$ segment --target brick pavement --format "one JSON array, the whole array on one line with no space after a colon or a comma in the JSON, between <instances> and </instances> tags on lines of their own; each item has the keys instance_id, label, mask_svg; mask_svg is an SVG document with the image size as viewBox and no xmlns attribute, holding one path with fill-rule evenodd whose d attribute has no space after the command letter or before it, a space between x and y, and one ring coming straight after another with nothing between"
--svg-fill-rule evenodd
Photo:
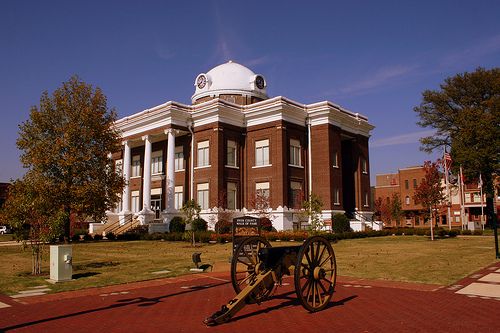
<instances>
[{"instance_id":1,"label":"brick pavement","mask_svg":"<svg viewBox=\"0 0 500 333\"><path fill-rule=\"evenodd\" d=\"M294 292L291 278L283 279L286 285L280 288L272 299L259 305L249 305L227 324L208 328L202 324L202 320L217 310L234 295L227 272L216 272L168 279L162 279L108 287L25 298L18 302L8 297L0 295L0 301L12 306L0 309L0 330L12 332L217 332L257 331L262 332L408 332L498 332L500 328L500 300L473 298L458 294L447 288L439 288L435 286L340 278L331 305L325 310L311 315L299 303Z\"/></svg>"}]
</instances>

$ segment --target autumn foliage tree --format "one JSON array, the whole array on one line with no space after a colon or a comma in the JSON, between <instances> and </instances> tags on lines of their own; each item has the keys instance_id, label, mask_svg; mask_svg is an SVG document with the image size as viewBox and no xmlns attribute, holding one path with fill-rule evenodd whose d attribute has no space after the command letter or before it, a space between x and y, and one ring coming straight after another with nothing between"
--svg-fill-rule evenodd
<instances>
[{"instance_id":1,"label":"autumn foliage tree","mask_svg":"<svg viewBox=\"0 0 500 333\"><path fill-rule=\"evenodd\" d=\"M48 224L56 216L64 216L64 235L66 239L70 236L70 214L74 213L84 217L91 217L97 221L104 219L106 210L113 208L118 200L124 184L123 178L113 171L113 163L108 153L120 150L120 134L112 127L116 117L115 111L107 107L107 100L101 89L93 87L74 76L51 94L44 92L41 97L39 106L31 107L29 119L20 125L17 145L21 152L21 161L28 170L29 179L37 179L36 184L43 184L43 191L38 188L31 192L40 201L49 200L53 209L45 211L49 215Z\"/></svg>"},{"instance_id":2,"label":"autumn foliage tree","mask_svg":"<svg viewBox=\"0 0 500 333\"><path fill-rule=\"evenodd\" d=\"M433 224L435 223L436 211L445 198L443 191L443 187L441 183L441 175L439 171L439 162L434 162L426 161L424 164L424 168L425 174L423 179L415 191L414 199L416 204L420 204L427 209L430 214L431 222L431 237L433 240Z\"/></svg>"},{"instance_id":3,"label":"autumn foliage tree","mask_svg":"<svg viewBox=\"0 0 500 333\"><path fill-rule=\"evenodd\" d=\"M480 67L473 72L467 72L447 78L438 90L427 90L422 93L422 103L413 109L420 117L419 126L437 129L435 135L421 139L422 149L428 152L447 146L451 148L455 168L462 166L465 176L469 179L478 179L481 174L484 185L484 191L486 195L486 212L488 220L488 224L494 226L497 258L500 258L496 226L497 219L494 209L493 201L494 195L494 176L500 174L500 68L493 68L489 70Z\"/></svg>"}]
</instances>

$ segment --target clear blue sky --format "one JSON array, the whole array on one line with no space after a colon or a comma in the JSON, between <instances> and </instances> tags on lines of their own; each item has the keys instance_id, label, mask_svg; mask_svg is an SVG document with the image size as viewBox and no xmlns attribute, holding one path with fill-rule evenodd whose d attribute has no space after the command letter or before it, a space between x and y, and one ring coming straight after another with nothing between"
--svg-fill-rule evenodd
<instances>
[{"instance_id":1,"label":"clear blue sky","mask_svg":"<svg viewBox=\"0 0 500 333\"><path fill-rule=\"evenodd\" d=\"M30 106L38 104L41 93L45 90L51 92L76 73L85 81L102 88L107 96L109 105L116 108L120 117L172 100L188 104L194 89L193 83L196 75L231 59L238 62L267 77L269 96L281 95L303 103L330 100L352 111L365 114L376 127L372 134L370 151L372 182L376 173L392 172L402 167L421 164L425 159L435 159L438 154L428 155L419 151L418 138L429 133L416 125L417 118L412 108L420 103L422 90L436 89L445 78L459 72L474 70L478 66L489 68L500 65L500 1L199 1L17 1L4 0L0 4L0 182L22 176L23 170L18 160L19 152L15 145L18 124L27 119Z\"/></svg>"}]
</instances>

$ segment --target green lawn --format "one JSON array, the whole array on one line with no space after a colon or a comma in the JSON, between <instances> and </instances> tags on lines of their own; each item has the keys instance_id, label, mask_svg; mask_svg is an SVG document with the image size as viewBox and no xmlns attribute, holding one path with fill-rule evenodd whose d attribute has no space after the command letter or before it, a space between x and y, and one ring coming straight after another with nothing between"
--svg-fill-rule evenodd
<instances>
[{"instance_id":1,"label":"green lawn","mask_svg":"<svg viewBox=\"0 0 500 333\"><path fill-rule=\"evenodd\" d=\"M337 259L339 275L364 278L427 283L448 285L475 271L495 261L492 237L464 237L431 241L427 237L413 236L398 236L349 240L343 240L333 245ZM190 255L194 252L202 252L202 261L210 263L227 262L231 252L231 243L226 244L204 245L195 249L183 242L141 241L131 242L110 242L78 243L73 245L73 281L50 286L54 292L92 287L189 274L189 268L193 267ZM49 272L48 254L43 266L44 276L38 277L30 276L31 259L29 250L23 250L18 246L2 246L0 250L0 293L13 293L31 286L46 284ZM278 242L272 245L276 246L299 243ZM164 269L172 272L162 274L151 274Z\"/></svg>"}]
</instances>

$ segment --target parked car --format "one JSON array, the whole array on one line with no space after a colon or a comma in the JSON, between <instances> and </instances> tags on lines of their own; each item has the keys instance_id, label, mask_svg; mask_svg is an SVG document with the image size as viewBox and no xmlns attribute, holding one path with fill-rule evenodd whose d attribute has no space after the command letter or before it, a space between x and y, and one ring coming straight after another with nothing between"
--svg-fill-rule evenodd
<instances>
[{"instance_id":1,"label":"parked car","mask_svg":"<svg viewBox=\"0 0 500 333\"><path fill-rule=\"evenodd\" d=\"M6 234L11 233L11 229L7 226L0 226L0 234Z\"/></svg>"}]
</instances>

